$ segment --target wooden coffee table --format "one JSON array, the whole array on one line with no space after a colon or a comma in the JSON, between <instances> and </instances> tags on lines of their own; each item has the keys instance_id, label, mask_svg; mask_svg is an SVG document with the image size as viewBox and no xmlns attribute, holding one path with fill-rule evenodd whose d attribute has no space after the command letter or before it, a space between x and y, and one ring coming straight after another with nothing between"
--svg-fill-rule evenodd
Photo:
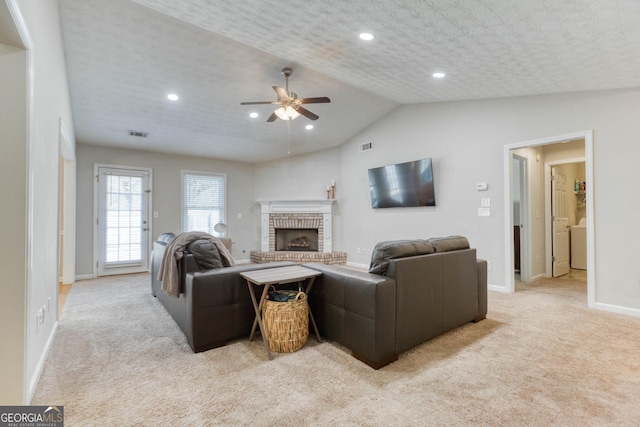
<instances>
[{"instance_id":1,"label":"wooden coffee table","mask_svg":"<svg viewBox=\"0 0 640 427\"><path fill-rule=\"evenodd\" d=\"M240 273L241 276L246 279L249 290L256 315L253 324L249 338L251 342L257 325L259 326L263 341L266 347L269 360L273 360L273 355L269 347L262 321L262 310L270 285L279 285L298 282L298 289L308 295L313 285L315 278L323 273L301 266L294 266L280 267L249 271ZM309 308L309 315L318 341L322 342L314 318ZM253 285L263 286L263 290L259 302L256 298ZM304 281L307 281L306 287L302 287Z\"/></svg>"}]
</instances>

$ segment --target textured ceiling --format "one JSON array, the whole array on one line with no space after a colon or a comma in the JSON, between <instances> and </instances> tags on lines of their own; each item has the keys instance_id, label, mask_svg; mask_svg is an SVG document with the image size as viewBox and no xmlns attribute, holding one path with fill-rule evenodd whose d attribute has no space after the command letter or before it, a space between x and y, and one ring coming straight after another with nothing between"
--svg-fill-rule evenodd
<instances>
[{"instance_id":1,"label":"textured ceiling","mask_svg":"<svg viewBox=\"0 0 640 427\"><path fill-rule=\"evenodd\" d=\"M257 0L230 1L206 0L60 0L75 129L79 142L255 162L337 146L401 104L515 96L640 86L640 0L340 0L307 1ZM280 70L287 65L294 69L289 88L302 97L329 96L332 103L307 106L321 118L314 123L303 117L292 121L290 130L284 122L265 123L273 106L239 106L240 101L276 100L271 85L285 86ZM377 36L372 42L363 42L356 36L366 30ZM127 130L150 132L147 139L129 137ZM164 98L168 92L177 92L182 98L174 104ZM447 73L445 80L430 77L435 70ZM248 119L250 110L260 112L260 119ZM310 132L303 127L310 122L316 126Z\"/></svg>"}]
</instances>

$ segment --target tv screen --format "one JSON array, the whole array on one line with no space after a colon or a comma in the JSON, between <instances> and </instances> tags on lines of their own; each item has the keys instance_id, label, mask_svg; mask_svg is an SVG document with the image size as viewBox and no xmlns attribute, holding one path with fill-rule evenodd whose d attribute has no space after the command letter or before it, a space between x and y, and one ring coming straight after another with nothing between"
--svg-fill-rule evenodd
<instances>
[{"instance_id":1,"label":"tv screen","mask_svg":"<svg viewBox=\"0 0 640 427\"><path fill-rule=\"evenodd\" d=\"M369 169L368 173L372 208L414 207L429 206L436 206L431 157L419 160Z\"/></svg>"}]
</instances>

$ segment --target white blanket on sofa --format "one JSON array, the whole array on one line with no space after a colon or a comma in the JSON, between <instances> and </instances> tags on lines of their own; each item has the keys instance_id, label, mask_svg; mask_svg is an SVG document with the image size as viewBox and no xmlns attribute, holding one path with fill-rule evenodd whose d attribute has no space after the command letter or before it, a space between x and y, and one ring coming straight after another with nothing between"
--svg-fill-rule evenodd
<instances>
[{"instance_id":1,"label":"white blanket on sofa","mask_svg":"<svg viewBox=\"0 0 640 427\"><path fill-rule=\"evenodd\" d=\"M192 232L186 232L178 234L166 247L158 273L158 279L162 284L162 290L171 296L178 297L182 291L180 288L180 274L178 270L178 261L183 257L186 246L193 241L202 239L210 241L215 245L219 252L224 265L229 267L236 264L231 254L224 244L217 238L207 233L198 231Z\"/></svg>"}]
</instances>

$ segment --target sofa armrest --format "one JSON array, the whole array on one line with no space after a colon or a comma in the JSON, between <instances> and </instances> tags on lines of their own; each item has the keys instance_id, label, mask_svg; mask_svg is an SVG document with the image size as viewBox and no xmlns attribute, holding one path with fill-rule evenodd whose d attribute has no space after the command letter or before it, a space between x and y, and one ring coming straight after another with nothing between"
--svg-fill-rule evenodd
<instances>
[{"instance_id":1,"label":"sofa armrest","mask_svg":"<svg viewBox=\"0 0 640 427\"><path fill-rule=\"evenodd\" d=\"M198 271L187 273L184 293L187 323L185 333L190 344L194 351L202 351L219 345L220 342L237 338L244 335L249 335L255 314L248 289L247 282L240 276L240 272L262 269L297 265L291 262L278 262L266 264L246 264L203 271Z\"/></svg>"},{"instance_id":2,"label":"sofa armrest","mask_svg":"<svg viewBox=\"0 0 640 427\"><path fill-rule=\"evenodd\" d=\"M324 273L318 277L309 297L309 303L320 332L324 336L349 348L355 357L375 368L379 368L398 359L395 348L396 308L396 283L394 279L384 276L352 270L337 266L318 263L311 263L304 266Z\"/></svg>"},{"instance_id":3,"label":"sofa armrest","mask_svg":"<svg viewBox=\"0 0 640 427\"><path fill-rule=\"evenodd\" d=\"M488 294L488 272L487 274L488 267L487 260L477 259L478 277L478 315L475 321L479 321L486 318L488 307Z\"/></svg>"}]
</instances>

